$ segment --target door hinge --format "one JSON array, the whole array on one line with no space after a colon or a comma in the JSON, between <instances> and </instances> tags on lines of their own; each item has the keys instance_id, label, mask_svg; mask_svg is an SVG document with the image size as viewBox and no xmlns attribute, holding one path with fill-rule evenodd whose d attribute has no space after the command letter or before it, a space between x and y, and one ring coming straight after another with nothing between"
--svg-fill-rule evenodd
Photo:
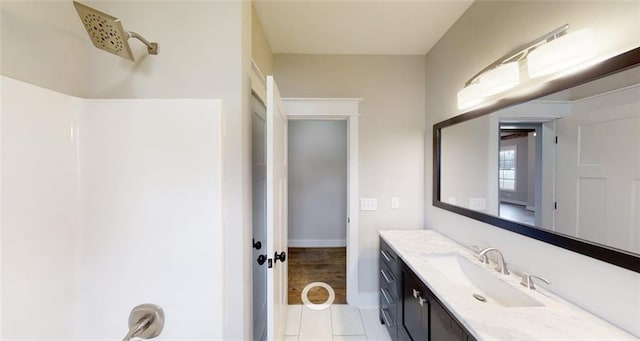
<instances>
[{"instance_id":1,"label":"door hinge","mask_svg":"<svg viewBox=\"0 0 640 341\"><path fill-rule=\"evenodd\" d=\"M558 209L558 205L557 201L555 202L554 203L554 210L557 210Z\"/></svg>"},{"instance_id":2,"label":"door hinge","mask_svg":"<svg viewBox=\"0 0 640 341\"><path fill-rule=\"evenodd\" d=\"M555 144L558 144L558 136L556 136L555 139Z\"/></svg>"},{"instance_id":3,"label":"door hinge","mask_svg":"<svg viewBox=\"0 0 640 341\"><path fill-rule=\"evenodd\" d=\"M347 223L350 223L350 219L349 216L347 219Z\"/></svg>"}]
</instances>

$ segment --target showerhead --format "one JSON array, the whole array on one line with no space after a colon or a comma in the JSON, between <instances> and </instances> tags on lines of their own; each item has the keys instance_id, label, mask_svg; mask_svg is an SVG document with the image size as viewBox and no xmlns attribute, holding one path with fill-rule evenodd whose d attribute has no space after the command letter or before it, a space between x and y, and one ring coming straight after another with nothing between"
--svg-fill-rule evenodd
<instances>
[{"instance_id":1,"label":"showerhead","mask_svg":"<svg viewBox=\"0 0 640 341\"><path fill-rule=\"evenodd\" d=\"M134 62L134 58L127 39L133 37L143 42L147 47L149 54L158 55L158 44L149 42L137 33L125 31L119 19L75 1L73 1L75 7L95 47L114 54Z\"/></svg>"}]
</instances>

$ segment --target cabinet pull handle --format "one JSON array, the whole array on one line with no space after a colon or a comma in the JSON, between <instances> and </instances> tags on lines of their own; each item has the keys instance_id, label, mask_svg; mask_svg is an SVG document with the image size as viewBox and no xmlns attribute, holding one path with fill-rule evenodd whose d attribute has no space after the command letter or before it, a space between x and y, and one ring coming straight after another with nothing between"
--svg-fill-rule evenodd
<instances>
[{"instance_id":1,"label":"cabinet pull handle","mask_svg":"<svg viewBox=\"0 0 640 341\"><path fill-rule=\"evenodd\" d=\"M391 281L385 272L384 269L381 269L380 271L382 275L387 283L392 283L393 281L392 279Z\"/></svg>"},{"instance_id":2,"label":"cabinet pull handle","mask_svg":"<svg viewBox=\"0 0 640 341\"><path fill-rule=\"evenodd\" d=\"M419 296L420 298L421 292L415 289L413 289L413 297L417 299Z\"/></svg>"},{"instance_id":3,"label":"cabinet pull handle","mask_svg":"<svg viewBox=\"0 0 640 341\"><path fill-rule=\"evenodd\" d=\"M419 291L415 289L413 289L413 294L414 298L416 298L421 306L423 306L426 301L427 300L423 298L422 295L421 291Z\"/></svg>"},{"instance_id":4,"label":"cabinet pull handle","mask_svg":"<svg viewBox=\"0 0 640 341\"><path fill-rule=\"evenodd\" d=\"M387 309L383 309L381 310L383 319L385 323L388 327L393 327L395 326L389 318L388 318L386 313Z\"/></svg>"},{"instance_id":5,"label":"cabinet pull handle","mask_svg":"<svg viewBox=\"0 0 640 341\"><path fill-rule=\"evenodd\" d=\"M385 289L383 288L380 289L380 290L384 298L387 303L387 304L391 304L393 301L391 300L387 294Z\"/></svg>"},{"instance_id":6,"label":"cabinet pull handle","mask_svg":"<svg viewBox=\"0 0 640 341\"><path fill-rule=\"evenodd\" d=\"M393 258L394 257L389 256L385 251L386 250L380 250L381 255L385 258L386 262L392 262Z\"/></svg>"}]
</instances>

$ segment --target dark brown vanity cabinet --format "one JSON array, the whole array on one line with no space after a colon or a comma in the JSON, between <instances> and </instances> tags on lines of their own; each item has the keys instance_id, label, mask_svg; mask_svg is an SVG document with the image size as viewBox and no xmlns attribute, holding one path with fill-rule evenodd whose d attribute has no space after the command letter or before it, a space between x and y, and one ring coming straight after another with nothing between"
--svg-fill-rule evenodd
<instances>
[{"instance_id":1,"label":"dark brown vanity cabinet","mask_svg":"<svg viewBox=\"0 0 640 341\"><path fill-rule=\"evenodd\" d=\"M402 288L400 286L401 282L400 259L384 240L380 239L379 270L379 292L380 320L387 328L392 340L399 340L398 335L398 324L402 300L401 297Z\"/></svg>"},{"instance_id":2,"label":"dark brown vanity cabinet","mask_svg":"<svg viewBox=\"0 0 640 341\"><path fill-rule=\"evenodd\" d=\"M408 335L409 339L415 341L471 341L475 340L458 322L446 309L443 305L427 287L407 265L402 262L401 267L403 286L402 318L399 329L404 329Z\"/></svg>"},{"instance_id":3,"label":"dark brown vanity cabinet","mask_svg":"<svg viewBox=\"0 0 640 341\"><path fill-rule=\"evenodd\" d=\"M476 341L447 310L443 305L419 278L398 256L382 238L380 240L379 284L380 320L387 328L392 340L409 341Z\"/></svg>"},{"instance_id":4,"label":"dark brown vanity cabinet","mask_svg":"<svg viewBox=\"0 0 640 341\"><path fill-rule=\"evenodd\" d=\"M402 269L403 292L402 315L401 326L412 341L428 341L430 332L429 315L430 309L426 286L417 278L413 272L405 270L404 263Z\"/></svg>"}]
</instances>

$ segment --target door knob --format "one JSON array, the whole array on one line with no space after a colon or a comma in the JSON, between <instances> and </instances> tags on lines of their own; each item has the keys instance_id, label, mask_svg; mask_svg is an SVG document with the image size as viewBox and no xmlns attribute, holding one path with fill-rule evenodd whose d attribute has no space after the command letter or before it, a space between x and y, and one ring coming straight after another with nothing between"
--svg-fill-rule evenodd
<instances>
[{"instance_id":1,"label":"door knob","mask_svg":"<svg viewBox=\"0 0 640 341\"><path fill-rule=\"evenodd\" d=\"M262 245L260 241L255 241L255 239L252 239L253 248L257 249L255 250L260 250Z\"/></svg>"},{"instance_id":2,"label":"door knob","mask_svg":"<svg viewBox=\"0 0 640 341\"><path fill-rule=\"evenodd\" d=\"M281 262L285 262L286 258L286 253L287 252L283 251L279 254L278 252L275 252L275 256L274 257L275 261L280 260Z\"/></svg>"},{"instance_id":3,"label":"door knob","mask_svg":"<svg viewBox=\"0 0 640 341\"><path fill-rule=\"evenodd\" d=\"M267 259L266 255L259 255L257 259L257 263L260 265L263 265Z\"/></svg>"}]
</instances>

